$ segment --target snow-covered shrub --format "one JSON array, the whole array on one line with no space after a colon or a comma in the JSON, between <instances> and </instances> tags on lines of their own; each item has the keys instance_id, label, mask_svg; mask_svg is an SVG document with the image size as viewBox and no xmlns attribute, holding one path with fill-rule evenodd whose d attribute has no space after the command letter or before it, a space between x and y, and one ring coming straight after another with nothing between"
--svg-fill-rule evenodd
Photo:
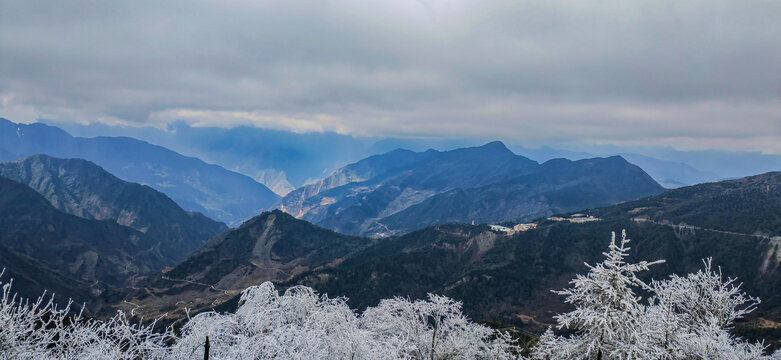
<instances>
[{"instance_id":1,"label":"snow-covered shrub","mask_svg":"<svg viewBox=\"0 0 781 360\"><path fill-rule=\"evenodd\" d=\"M131 324L121 312L107 321L85 319L81 313L73 315L70 310L70 303L64 308L57 308L52 298L43 295L33 302L21 299L11 292L12 281L2 285L2 299L0 299L0 359L163 359L165 354L165 342L170 333L157 333L152 331L154 324L147 326Z\"/></svg>"},{"instance_id":2,"label":"snow-covered shrub","mask_svg":"<svg viewBox=\"0 0 781 360\"><path fill-rule=\"evenodd\" d=\"M212 359L270 358L289 359L374 359L389 358L389 351L376 341L369 332L359 326L359 319L341 298L332 299L315 293L311 288L301 286L290 288L281 297L270 281L261 285L249 288L241 295L240 306L234 314L223 315L212 312L203 313L194 317L185 325L181 339L173 348L172 355L177 358L188 359L195 353L202 352L206 335L210 338Z\"/></svg>"},{"instance_id":3,"label":"snow-covered shrub","mask_svg":"<svg viewBox=\"0 0 781 360\"><path fill-rule=\"evenodd\" d=\"M712 358L718 356L745 359L758 359L762 353L764 347L760 344L751 344L730 336L729 331L733 322L754 310L759 303L759 299L751 297L742 292L735 279L724 280L720 270L714 272L710 259L706 259L702 270L684 277L673 275L665 281L653 281L650 286L653 295L650 299L645 313L647 341L660 351L666 353Z\"/></svg>"},{"instance_id":4,"label":"snow-covered shrub","mask_svg":"<svg viewBox=\"0 0 781 360\"><path fill-rule=\"evenodd\" d=\"M760 301L743 293L733 279L723 280L721 273L713 270L710 259L706 260L704 269L684 277L673 275L668 279L645 284L637 278L636 273L647 270L649 266L659 262L630 264L622 260L627 256L629 240L623 231L621 242L617 245L614 233L604 262L592 267L587 275L579 275L572 281L573 287L556 293L566 296L566 302L574 304L576 308L571 312L557 316L558 328L575 332L569 336L556 336L550 328L543 336L533 354L534 359L771 359L762 355L764 348L763 344L751 344L731 335L728 330L733 321L752 311ZM651 294L647 304L643 304L635 289L644 289Z\"/></svg>"},{"instance_id":5,"label":"snow-covered shrub","mask_svg":"<svg viewBox=\"0 0 781 360\"><path fill-rule=\"evenodd\" d=\"M269 281L261 285L248 288L242 294L239 307L234 314L201 313L188 320L179 336L173 336L170 332L156 333L152 331L153 325L145 326L130 324L122 312L107 321L87 320L80 315L70 315L70 305L58 310L50 298L41 297L34 303L23 302L12 294L10 282L2 286L3 296L0 305L0 359L187 359L202 358L207 335L210 341L210 359L513 359L517 350L508 335L468 321L461 312L461 304L445 297L430 295L429 301L412 301L399 298L383 301L377 308L368 308L361 317L350 309L343 298L332 298L318 294L308 287L298 286L289 289L281 296Z\"/></svg>"},{"instance_id":6,"label":"snow-covered shrub","mask_svg":"<svg viewBox=\"0 0 781 360\"><path fill-rule=\"evenodd\" d=\"M362 326L370 331L379 342L390 346L392 358L413 359L504 359L515 358L519 348L514 345L508 334L498 332L486 327L472 323L462 314L460 303L446 297L429 294L429 300L412 301L400 298L382 300L377 307L367 309L361 317Z\"/></svg>"},{"instance_id":7,"label":"snow-covered shrub","mask_svg":"<svg viewBox=\"0 0 781 360\"><path fill-rule=\"evenodd\" d=\"M222 315L212 312L196 315L185 326L181 340L173 347L172 357L187 359L202 349L207 335L210 339L212 358L217 359L241 359L250 356L261 359L271 358L292 359L493 359L511 358L516 350L507 335L468 321L461 312L461 304L445 297L430 295L430 301L412 301L398 298L382 301L378 307L368 309L360 316L350 309L342 298L333 299L315 293L311 288L300 286L289 288L281 297L269 281L259 286L249 288L242 295L239 307L235 314Z\"/></svg>"}]
</instances>

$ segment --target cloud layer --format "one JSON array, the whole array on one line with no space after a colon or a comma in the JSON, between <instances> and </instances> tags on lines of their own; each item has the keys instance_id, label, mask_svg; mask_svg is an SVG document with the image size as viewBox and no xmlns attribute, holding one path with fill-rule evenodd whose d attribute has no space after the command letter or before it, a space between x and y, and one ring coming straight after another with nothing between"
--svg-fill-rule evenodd
<instances>
[{"instance_id":1,"label":"cloud layer","mask_svg":"<svg viewBox=\"0 0 781 360\"><path fill-rule=\"evenodd\" d=\"M0 37L0 115L20 122L44 118L65 121L161 125L178 119L202 126L249 125L300 132L331 131L360 135L395 136L486 137L540 144L553 141L575 141L632 145L659 144L684 149L713 148L781 152L781 1L740 2L715 0L671 1L390 1L144 1L122 2L70 1L30 1L2 2Z\"/></svg>"}]
</instances>

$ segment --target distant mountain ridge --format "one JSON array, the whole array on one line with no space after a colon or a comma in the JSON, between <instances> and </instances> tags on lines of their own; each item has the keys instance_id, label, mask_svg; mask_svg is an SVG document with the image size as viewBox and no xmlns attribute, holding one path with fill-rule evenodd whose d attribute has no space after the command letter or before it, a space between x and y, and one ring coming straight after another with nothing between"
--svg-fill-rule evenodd
<instances>
[{"instance_id":1,"label":"distant mountain ridge","mask_svg":"<svg viewBox=\"0 0 781 360\"><path fill-rule=\"evenodd\" d=\"M630 153L619 154L630 162L639 166L663 186L667 188L674 188L702 183L704 182L720 180L719 176L714 173L699 170L687 164L678 162L665 161L638 154Z\"/></svg>"},{"instance_id":2,"label":"distant mountain ridge","mask_svg":"<svg viewBox=\"0 0 781 360\"><path fill-rule=\"evenodd\" d=\"M661 193L664 189L642 170L619 157L572 162L564 159L557 159L541 164L513 153L500 142L492 142L481 146L441 152L433 150L418 152L398 150L368 158L340 169L325 179L295 190L272 206L290 213L297 217L339 232L356 235L385 236L403 233L434 224L477 221L488 222L529 219L558 212L605 205Z\"/></svg>"},{"instance_id":3,"label":"distant mountain ridge","mask_svg":"<svg viewBox=\"0 0 781 360\"><path fill-rule=\"evenodd\" d=\"M465 223L471 221L478 223L497 223L507 221L525 222L557 213L614 204L644 196L661 193L663 189L641 169L618 156L573 161L558 159L547 161L529 173L503 181L469 189L457 189L439 194L379 221L381 226L407 232L426 226L447 223Z\"/></svg>"},{"instance_id":4,"label":"distant mountain ridge","mask_svg":"<svg viewBox=\"0 0 781 360\"><path fill-rule=\"evenodd\" d=\"M311 132L301 133L250 126L239 126L231 128L194 126L181 122L168 123L165 130L150 127L122 128L99 124L80 125L62 122L61 126L83 136L107 135L112 136L130 136L164 146L175 151L197 157L211 163L219 164L225 168L248 176L262 183L282 196L300 186L320 179L342 166L378 152L370 147L377 139L350 136L331 132Z\"/></svg>"},{"instance_id":5,"label":"distant mountain ridge","mask_svg":"<svg viewBox=\"0 0 781 360\"><path fill-rule=\"evenodd\" d=\"M292 189L322 179L340 168L375 154L381 154L400 148L421 152L433 148L441 151L478 145L494 139L468 138L369 138L330 133L296 133L249 126L227 128L194 126L181 122L168 123L165 129L147 126L133 127L111 126L97 123L83 124L60 122L55 124L77 136L130 136L169 148L180 153L198 157L206 161L246 175L265 184L283 196ZM756 153L717 151L680 151L665 147L634 147L569 143L535 147L505 139L508 147L516 153L541 163L556 158L565 158L573 160L620 155L631 163L639 166L663 186L671 188L704 182L743 177L765 172L781 170L781 156Z\"/></svg>"},{"instance_id":6,"label":"distant mountain ridge","mask_svg":"<svg viewBox=\"0 0 781 360\"><path fill-rule=\"evenodd\" d=\"M187 213L167 196L147 186L123 181L91 162L80 159L60 159L38 154L10 163L0 163L0 176L28 185L42 195L58 210L87 219L104 220L108 219L142 232L148 237L156 241L159 252L165 258L168 265L173 265L204 244L211 237L228 229L225 224L214 221L199 213Z\"/></svg>"},{"instance_id":7,"label":"distant mountain ridge","mask_svg":"<svg viewBox=\"0 0 781 360\"><path fill-rule=\"evenodd\" d=\"M79 158L92 161L123 180L147 185L167 195L188 211L198 211L214 219L235 225L255 215L280 198L265 186L244 175L233 172L216 165L210 165L198 159L181 155L165 148L127 137L103 137L87 138L73 137L59 128L38 123L26 125L13 123L5 119L0 119L0 157L0 161L13 161L39 153L61 158Z\"/></svg>"}]
</instances>

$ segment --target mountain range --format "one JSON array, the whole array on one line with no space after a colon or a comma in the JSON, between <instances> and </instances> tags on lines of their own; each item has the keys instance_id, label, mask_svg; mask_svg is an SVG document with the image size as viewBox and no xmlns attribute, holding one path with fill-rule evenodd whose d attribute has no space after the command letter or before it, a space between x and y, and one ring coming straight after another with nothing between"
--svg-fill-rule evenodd
<instances>
[{"instance_id":1,"label":"mountain range","mask_svg":"<svg viewBox=\"0 0 781 360\"><path fill-rule=\"evenodd\" d=\"M438 194L406 209L380 220L382 226L404 233L426 226L448 223L465 223L470 219L476 223L495 223L508 221L523 222L557 213L613 204L660 193L664 190L640 168L629 163L619 156L599 158L571 161L564 159L556 159L545 162L526 174L502 181L467 189L456 189Z\"/></svg>"},{"instance_id":2,"label":"mountain range","mask_svg":"<svg viewBox=\"0 0 781 360\"><path fill-rule=\"evenodd\" d=\"M610 231L626 229L634 240L629 261L667 259L665 264L654 266L644 280L695 271L708 256L727 276L737 276L748 293L763 299L753 316L736 324L736 331L758 338L781 336L781 209L781 172L665 190L650 175L621 156L572 160L554 158L541 163L513 153L501 142L447 151L394 150L343 166L324 179L302 186L281 198L251 178L139 140L113 137L79 138L43 124L21 125L0 120L0 158L10 162L0 163L0 267L5 268L4 279L15 278L15 289L28 297L37 295L44 289L89 305L97 317L122 308L134 316L165 316L166 323L186 318L186 310L231 310L246 287L273 280L282 289L301 283L333 296L346 296L357 309L375 305L379 299L399 296L422 299L428 293L444 294L462 302L467 316L481 322L510 325L538 332L552 323L552 316L569 308L550 290L565 288L571 278L602 258ZM673 177L692 180L703 174L695 169L658 162L660 169L677 169ZM520 222L535 222L531 230L509 233L486 224L514 225ZM587 222L567 221L575 211L595 218ZM657 160L630 153L626 157L646 164ZM206 216L228 220L234 228ZM206 215L196 212L208 208Z\"/></svg>"},{"instance_id":3,"label":"mountain range","mask_svg":"<svg viewBox=\"0 0 781 360\"><path fill-rule=\"evenodd\" d=\"M249 126L240 126L228 129L216 127L194 127L182 122L173 122L163 129L148 127L131 128L110 126L100 124L80 125L69 123L62 123L69 131L76 132L85 136L130 136L163 146L181 153L195 156L208 162L218 164L230 170L244 174L264 184L282 196L303 185L320 179L344 165L377 153L396 149L378 150L372 146L378 139L356 137L328 132L297 133Z\"/></svg>"},{"instance_id":4,"label":"mountain range","mask_svg":"<svg viewBox=\"0 0 781 360\"><path fill-rule=\"evenodd\" d=\"M333 265L350 253L361 249L374 241L322 229L278 211L252 220L231 232L226 225L196 212L186 211L171 198L151 186L125 181L93 162L78 158L63 159L37 153L12 162L0 163L0 177L5 178L6 196L10 196L0 209L5 213L5 242L0 244L8 250L4 260L10 264L8 273L26 283L24 291L38 291L65 274L76 279L69 285L57 284L51 288L62 288L61 293L100 305L146 276L162 271L171 272L164 276L153 275L143 283L161 289L164 296L176 288L166 281L206 284L210 287L239 289L259 279L283 281L302 272ZM379 191L366 191L367 196L357 200L348 195L345 203L370 208L404 208L417 191L424 195L417 202L451 190L499 184L501 180L540 169L556 162L541 165L511 152L498 141L483 146L443 152L432 150L421 152L399 150L369 158L344 168L322 181L302 189L318 196L324 191L364 190L370 182ZM105 150L104 157L135 147L166 155L152 159L157 163L176 162L186 158L162 148L129 138L74 138L58 129L41 124L17 125L14 135L17 147L3 146L6 155L14 158L39 149L52 153L91 153ZM220 261L237 265L233 267L199 268ZM341 221L348 225L356 206L350 206ZM28 270L40 264L40 276L32 276ZM643 172L629 172L644 182L647 177ZM585 204L591 206L601 204L585 196ZM428 225L421 222L408 225L410 229ZM538 193L551 197L549 193L537 188ZM247 259L235 259L236 252ZM559 185L555 192L568 187ZM268 216L276 220L266 223ZM327 221L337 221L334 215Z\"/></svg>"},{"instance_id":5,"label":"mountain range","mask_svg":"<svg viewBox=\"0 0 781 360\"><path fill-rule=\"evenodd\" d=\"M492 142L481 146L442 152L434 150L422 152L398 150L368 158L342 168L323 180L300 188L288 194L273 206L310 222L342 233L378 237L400 234L431 225L446 223L522 221L558 212L601 206L661 193L664 189L642 170L619 157L599 158L574 161L555 159L541 164L513 153L500 142Z\"/></svg>"},{"instance_id":6,"label":"mountain range","mask_svg":"<svg viewBox=\"0 0 781 360\"><path fill-rule=\"evenodd\" d=\"M81 158L95 163L123 180L147 185L167 195L187 211L197 211L230 225L235 225L257 214L264 208L275 202L279 197L265 186L244 175L230 171L216 165L206 163L199 159L182 155L166 148L128 137L96 137L90 138L74 137L61 129L40 123L28 124L18 124L0 118L0 161L14 161L35 154L45 154L60 158Z\"/></svg>"},{"instance_id":7,"label":"mountain range","mask_svg":"<svg viewBox=\"0 0 781 360\"><path fill-rule=\"evenodd\" d=\"M395 296L423 298L430 292L445 294L463 302L467 314L475 320L510 324L539 331L553 323L552 316L570 308L550 290L566 288L574 275L588 271L584 263L594 264L599 261L609 241L610 232L625 229L633 240L630 261L666 259L666 263L655 266L643 279L662 278L674 273L687 273L702 268L702 259L711 258L725 276L738 278L746 292L763 300L754 316L737 325L738 331L775 341L781 333L781 228L781 173L769 173L742 179L685 187L647 198L595 209L582 211L601 220L582 223L538 219L536 229L510 235L479 225L439 225L385 240L354 254L333 267L308 272L288 281L286 285L303 284L330 294L343 294L358 308L375 305L379 299ZM565 218L572 214L560 214Z\"/></svg>"},{"instance_id":8,"label":"mountain range","mask_svg":"<svg viewBox=\"0 0 781 360\"><path fill-rule=\"evenodd\" d=\"M56 123L61 127L80 136L132 136L206 161L246 175L266 185L282 196L296 188L316 181L349 164L370 156L402 148L420 152L432 148L442 151L480 145L491 139L404 138L381 138L359 137L326 132L296 133L245 126L229 129L188 125L183 122L173 122L164 129L152 127L135 128L96 124ZM578 146L571 144L533 147L529 144L505 142L513 152L541 163L556 158L575 160L618 155L639 166L663 186L670 188L751 175L781 169L781 156L755 153L737 153L710 151L680 151L658 147Z\"/></svg>"},{"instance_id":9,"label":"mountain range","mask_svg":"<svg viewBox=\"0 0 781 360\"><path fill-rule=\"evenodd\" d=\"M561 149L548 146L530 147L522 144L508 143L507 147L516 153L541 163L552 159L565 158L573 161L599 157L621 156L631 163L640 167L666 188L673 188L711 181L720 180L729 177L720 173L733 175L736 171L723 171L728 167L709 166L710 171L703 171L694 166L676 159L677 154L688 155L684 152L675 152L659 154L663 159L653 157L641 154L645 149L629 149L617 147L606 149L592 149L593 152ZM417 151L424 151L429 148L442 149L449 149L472 146L476 146L479 142L475 140L389 139L383 139L375 143L371 148L377 153L385 152L398 148L402 148ZM776 168L781 169L781 157L766 156L755 154L749 154L744 157L749 160L760 156L765 164L753 161L747 166L739 170L742 176L766 171L773 169L772 165L768 168L767 164L778 164ZM697 159L708 159L708 153L700 154ZM721 154L716 154L711 156L718 158ZM694 160L691 164L700 164Z\"/></svg>"},{"instance_id":10,"label":"mountain range","mask_svg":"<svg viewBox=\"0 0 781 360\"><path fill-rule=\"evenodd\" d=\"M118 307L147 316L171 315L170 321L183 316L184 306L196 312L214 308L224 312L235 308L241 287L273 279L282 288L303 284L330 295L347 296L351 306L361 309L376 305L381 298L395 297L425 298L427 293L444 294L462 302L467 315L476 321L515 326L538 333L554 322L551 316L569 309L569 305L549 290L565 288L575 275L587 271L586 265L600 261L609 241L610 232L625 229L633 240L629 261L665 259L666 263L654 266L642 279L661 279L673 273L688 273L701 268L703 259L711 258L726 276L738 278L746 292L763 300L753 316L736 324L736 331L749 337L776 340L781 333L781 273L781 191L781 173L769 173L743 179L681 188L635 201L581 211L598 219L590 222L559 221L572 216L570 212L536 220L537 229L509 234L484 225L454 224L436 225L400 236L378 239L348 237L317 227L279 211L264 213L239 228L219 236L174 269L151 276L139 290L132 291Z\"/></svg>"}]
</instances>

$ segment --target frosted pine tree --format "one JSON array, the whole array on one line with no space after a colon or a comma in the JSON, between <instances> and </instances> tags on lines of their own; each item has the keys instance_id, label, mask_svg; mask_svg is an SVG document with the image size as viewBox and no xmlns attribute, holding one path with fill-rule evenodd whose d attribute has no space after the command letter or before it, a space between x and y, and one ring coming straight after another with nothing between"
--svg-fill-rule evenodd
<instances>
[{"instance_id":1,"label":"frosted pine tree","mask_svg":"<svg viewBox=\"0 0 781 360\"><path fill-rule=\"evenodd\" d=\"M648 286L636 277L637 272L647 270L649 266L663 261L632 263L624 261L628 254L630 240L626 238L626 233L622 232L621 242L616 244L616 237L613 233L605 261L594 266L587 265L590 272L586 275L578 275L571 283L574 287L555 292L566 297L565 301L576 306L575 311L555 316L559 329L566 329L576 332L573 336L567 338L555 336L550 330L542 336L539 348L535 353L535 359L624 359L641 358L645 352L644 345L637 337L635 330L638 326L643 309L640 303L640 298L632 289Z\"/></svg>"}]
</instances>

